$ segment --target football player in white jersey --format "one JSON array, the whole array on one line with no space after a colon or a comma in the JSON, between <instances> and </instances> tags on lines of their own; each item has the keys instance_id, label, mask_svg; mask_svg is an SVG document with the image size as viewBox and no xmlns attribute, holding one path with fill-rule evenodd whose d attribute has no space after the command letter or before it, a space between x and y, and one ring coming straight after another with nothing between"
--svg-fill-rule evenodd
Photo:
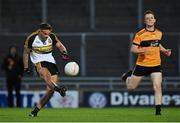
<instances>
[{"instance_id":1,"label":"football player in white jersey","mask_svg":"<svg viewBox=\"0 0 180 123\"><path fill-rule=\"evenodd\" d=\"M42 99L39 102L34 109L29 115L29 116L34 117L36 117L38 112L40 111L49 100L52 96L54 92L55 91L59 92L62 97L64 97L66 94L66 90L68 90L64 87L58 87L58 69L54 58L52 55L53 46L55 46L58 48L62 55L62 57L64 60L68 60L69 58L67 51L67 50L65 47L52 31L52 27L47 23L41 23L39 29L28 36L24 43L23 60L24 66L24 70L25 72L29 72L29 65L28 67L29 55L32 62L35 66L36 70L40 76L42 78L43 78L46 83L47 87L46 88L46 93Z\"/></svg>"}]
</instances>

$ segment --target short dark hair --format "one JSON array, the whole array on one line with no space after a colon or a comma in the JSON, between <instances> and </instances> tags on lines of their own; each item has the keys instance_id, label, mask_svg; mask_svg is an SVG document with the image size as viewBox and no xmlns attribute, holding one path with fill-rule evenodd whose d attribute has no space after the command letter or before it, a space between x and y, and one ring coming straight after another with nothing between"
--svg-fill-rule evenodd
<instances>
[{"instance_id":1,"label":"short dark hair","mask_svg":"<svg viewBox=\"0 0 180 123\"><path fill-rule=\"evenodd\" d=\"M50 24L46 23L41 23L39 27L41 29L47 29L52 30L52 28Z\"/></svg>"},{"instance_id":2,"label":"short dark hair","mask_svg":"<svg viewBox=\"0 0 180 123\"><path fill-rule=\"evenodd\" d=\"M152 10L148 10L144 12L144 17L146 14L150 14L154 15L155 18L155 15L153 11Z\"/></svg>"}]
</instances>

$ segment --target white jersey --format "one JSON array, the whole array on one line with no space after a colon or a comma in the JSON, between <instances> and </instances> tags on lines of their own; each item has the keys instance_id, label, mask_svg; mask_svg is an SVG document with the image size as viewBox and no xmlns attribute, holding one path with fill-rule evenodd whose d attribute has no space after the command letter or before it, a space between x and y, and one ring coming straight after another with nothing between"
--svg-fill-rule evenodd
<instances>
[{"instance_id":1,"label":"white jersey","mask_svg":"<svg viewBox=\"0 0 180 123\"><path fill-rule=\"evenodd\" d=\"M57 39L55 34L51 33L48 38L44 41L41 40L38 35L38 31L33 33L26 39L24 46L30 49L31 49L30 56L30 60L31 58L32 63L36 64L36 63L44 61L50 62L55 64L56 63L54 57L53 58L52 54L53 44L54 46L57 42L56 38Z\"/></svg>"}]
</instances>

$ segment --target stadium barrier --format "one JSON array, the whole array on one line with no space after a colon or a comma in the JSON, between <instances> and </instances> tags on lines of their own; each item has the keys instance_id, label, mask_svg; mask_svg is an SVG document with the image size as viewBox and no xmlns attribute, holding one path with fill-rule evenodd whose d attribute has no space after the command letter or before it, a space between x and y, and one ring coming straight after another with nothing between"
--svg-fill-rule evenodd
<instances>
[{"instance_id":1,"label":"stadium barrier","mask_svg":"<svg viewBox=\"0 0 180 123\"><path fill-rule=\"evenodd\" d=\"M61 98L56 93L52 99L47 105L47 107L58 108L67 108L88 107L100 108L104 107L131 106L152 106L154 103L154 98L153 94L152 83L149 78L145 78L141 83L137 91L129 93L126 88L125 83L121 81L119 77L64 77L60 79L62 80L61 85L66 85L69 91L68 95L65 99ZM44 93L45 88L45 84L38 76L33 78L24 78L22 84L22 107L33 107ZM164 77L163 82L163 106L180 106L180 94L179 89L180 85L179 80L180 82L180 77ZM0 78L0 92L0 107L7 107L7 102L6 100L7 96L5 82L5 78Z\"/></svg>"},{"instance_id":2,"label":"stadium barrier","mask_svg":"<svg viewBox=\"0 0 180 123\"><path fill-rule=\"evenodd\" d=\"M60 93L55 92L51 99L50 100L46 105L46 107L51 108L78 108L79 106L79 95L78 91L76 91L70 90L72 91L68 91L66 96L63 98L58 94ZM33 107L37 104L40 99L45 93L45 91L22 91L21 94L21 107L27 107L25 108ZM0 107L7 107L7 92L5 91L0 91ZM16 102L15 93L13 93L14 103L16 106Z\"/></svg>"},{"instance_id":3,"label":"stadium barrier","mask_svg":"<svg viewBox=\"0 0 180 123\"><path fill-rule=\"evenodd\" d=\"M98 92L91 91L88 91L84 92L84 97L83 104L81 105L94 108L115 107L119 107L135 106L141 106L145 107L149 106L153 106L155 105L154 98L154 92L152 91L136 91L132 92L122 91L96 91ZM180 92L178 91L164 91L163 94L162 101L162 105L165 106L180 106Z\"/></svg>"}]
</instances>

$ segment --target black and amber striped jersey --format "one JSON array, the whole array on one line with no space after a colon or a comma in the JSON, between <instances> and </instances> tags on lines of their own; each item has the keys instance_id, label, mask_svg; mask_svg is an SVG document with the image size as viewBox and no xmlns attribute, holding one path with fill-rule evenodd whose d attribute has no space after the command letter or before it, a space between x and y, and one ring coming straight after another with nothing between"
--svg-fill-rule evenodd
<instances>
[{"instance_id":1,"label":"black and amber striped jersey","mask_svg":"<svg viewBox=\"0 0 180 123\"><path fill-rule=\"evenodd\" d=\"M143 29L136 33L136 34L133 40L133 44L139 46L139 47L143 47L147 48L148 52L148 54L138 54L138 57L136 63L137 65L149 67L157 66L161 64L160 51L160 47L159 47L162 37L162 32L157 29L156 29L153 31L149 31L144 28L145 29Z\"/></svg>"},{"instance_id":2,"label":"black and amber striped jersey","mask_svg":"<svg viewBox=\"0 0 180 123\"><path fill-rule=\"evenodd\" d=\"M24 47L29 48L31 50L30 54L30 58L33 63L36 63L40 62L45 61L53 63L55 63L55 60L53 56L52 55L53 45L56 45L57 41L57 38L55 34L54 33L50 33L50 34L47 39L43 41L38 35L38 31L34 32L27 37L24 43Z\"/></svg>"}]
</instances>

